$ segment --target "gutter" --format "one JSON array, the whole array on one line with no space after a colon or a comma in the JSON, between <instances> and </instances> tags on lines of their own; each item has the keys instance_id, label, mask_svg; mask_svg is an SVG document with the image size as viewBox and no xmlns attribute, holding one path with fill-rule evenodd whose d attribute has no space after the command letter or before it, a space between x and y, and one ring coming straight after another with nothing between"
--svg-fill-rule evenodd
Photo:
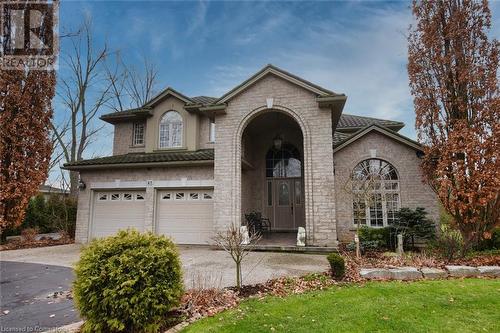
<instances>
[{"instance_id":1,"label":"gutter","mask_svg":"<svg viewBox=\"0 0 500 333\"><path fill-rule=\"evenodd\" d=\"M175 166L184 166L213 165L215 161L211 160L196 160L194 161L176 161L166 162L130 163L113 163L101 164L79 165L65 165L61 168L65 170L86 170L109 169L134 168L162 167Z\"/></svg>"}]
</instances>

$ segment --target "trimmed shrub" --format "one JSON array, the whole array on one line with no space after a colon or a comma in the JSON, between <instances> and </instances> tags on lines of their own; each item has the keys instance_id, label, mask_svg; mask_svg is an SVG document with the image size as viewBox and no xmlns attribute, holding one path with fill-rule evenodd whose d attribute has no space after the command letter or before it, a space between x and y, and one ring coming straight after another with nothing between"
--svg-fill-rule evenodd
<instances>
[{"instance_id":1,"label":"trimmed shrub","mask_svg":"<svg viewBox=\"0 0 500 333\"><path fill-rule=\"evenodd\" d=\"M336 253L330 253L327 257L327 259L330 265L332 271L332 275L337 279L341 279L344 277L345 271L345 262L343 258L343 257Z\"/></svg>"},{"instance_id":2,"label":"trimmed shrub","mask_svg":"<svg viewBox=\"0 0 500 333\"><path fill-rule=\"evenodd\" d=\"M396 219L390 227L391 231L391 243L395 249L397 245L397 234L403 234L404 249L413 248L414 250L416 240L426 241L433 240L436 234L436 226L433 221L427 217L428 214L425 208L417 207L416 209L406 208L401 208L396 215Z\"/></svg>"},{"instance_id":3,"label":"trimmed shrub","mask_svg":"<svg viewBox=\"0 0 500 333\"><path fill-rule=\"evenodd\" d=\"M385 249L390 248L391 231L390 228L372 228L364 226L359 229L359 238L361 246L366 250L373 249Z\"/></svg>"},{"instance_id":4,"label":"trimmed shrub","mask_svg":"<svg viewBox=\"0 0 500 333\"><path fill-rule=\"evenodd\" d=\"M176 247L169 238L148 233L140 233L134 230L119 231L115 236L92 241L82 252L80 259L75 268L76 278L73 285L75 303L82 317L86 319L82 332L157 332L167 319L167 313L174 307L178 305L183 294L183 283L179 255Z\"/></svg>"}]
</instances>

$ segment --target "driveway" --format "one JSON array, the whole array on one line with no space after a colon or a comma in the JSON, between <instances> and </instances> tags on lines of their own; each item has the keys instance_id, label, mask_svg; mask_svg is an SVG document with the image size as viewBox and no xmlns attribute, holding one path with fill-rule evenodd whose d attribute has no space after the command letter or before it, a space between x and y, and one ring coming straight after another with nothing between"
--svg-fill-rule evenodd
<instances>
[{"instance_id":1,"label":"driveway","mask_svg":"<svg viewBox=\"0 0 500 333\"><path fill-rule=\"evenodd\" d=\"M29 332L39 332L75 322L80 320L78 313L74 308L72 300L67 298L71 283L74 277L72 269L67 267L38 264L3 261L0 264L0 332L16 331Z\"/></svg>"},{"instance_id":2,"label":"driveway","mask_svg":"<svg viewBox=\"0 0 500 333\"><path fill-rule=\"evenodd\" d=\"M79 257L81 246L77 244L50 247L5 251L0 252L1 288L0 309L9 313L0 313L0 329L7 327L25 327L31 325L50 327L67 324L79 320L71 300L59 297L54 300L46 297L56 291L68 291L73 278L72 267ZM242 264L243 284L250 284L261 283L273 278L283 276L298 276L313 272L322 272L329 268L325 255L261 252L251 252ZM221 287L234 286L235 282L234 264L229 255L223 251L217 251L201 246L179 246L186 288Z\"/></svg>"}]
</instances>

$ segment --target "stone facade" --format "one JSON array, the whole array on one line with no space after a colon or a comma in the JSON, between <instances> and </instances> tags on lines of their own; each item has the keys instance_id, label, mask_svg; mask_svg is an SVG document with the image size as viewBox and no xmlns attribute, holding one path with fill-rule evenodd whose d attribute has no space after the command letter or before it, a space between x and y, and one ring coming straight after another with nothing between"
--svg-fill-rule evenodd
<instances>
[{"instance_id":1,"label":"stone facade","mask_svg":"<svg viewBox=\"0 0 500 333\"><path fill-rule=\"evenodd\" d=\"M272 111L282 112L293 118L301 128L304 141L304 175L306 232L308 245L325 246L337 246L334 188L332 134L332 115L330 109L319 109L315 94L274 75L268 75L229 101L225 114L216 118L217 128L215 151L215 165L214 174L215 186L214 221L215 229L222 229L231 223L240 224L242 220L242 174L241 167L242 135L246 127L254 117L264 112L270 112L266 102L269 97L273 99Z\"/></svg>"},{"instance_id":2,"label":"stone facade","mask_svg":"<svg viewBox=\"0 0 500 333\"><path fill-rule=\"evenodd\" d=\"M426 208L430 218L437 222L439 217L438 201L436 195L428 185L424 183L420 166L421 162L414 149L378 132L372 131L334 154L335 173L337 181L335 186L337 210L336 214L338 238L342 242L351 242L353 238L354 226L352 210L352 197L344 188L347 180L354 167L363 160L371 158L379 158L392 164L397 170L400 183L400 207L407 207L411 208L422 207Z\"/></svg>"},{"instance_id":3,"label":"stone facade","mask_svg":"<svg viewBox=\"0 0 500 333\"><path fill-rule=\"evenodd\" d=\"M80 191L78 197L78 209L76 223L75 241L78 243L84 243L88 242L92 196L93 190L114 189L109 187L103 188L99 184L106 183L116 183L116 189L126 188L131 190L130 185L134 189L147 191L145 200L146 208L145 224L147 230L153 231L154 217L155 190L159 188L155 186L155 181L166 181L170 180L177 181L209 181L213 180L213 166L197 166L195 167L146 168L129 169L81 171L80 176L81 180L86 184L86 188ZM153 180L152 186L147 186L146 181Z\"/></svg>"}]
</instances>

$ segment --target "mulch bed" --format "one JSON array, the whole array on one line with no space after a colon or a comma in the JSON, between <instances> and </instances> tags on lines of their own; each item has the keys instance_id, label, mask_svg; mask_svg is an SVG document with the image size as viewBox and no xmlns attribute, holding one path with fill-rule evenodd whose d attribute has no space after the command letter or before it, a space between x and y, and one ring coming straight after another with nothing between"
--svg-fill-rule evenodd
<instances>
[{"instance_id":1,"label":"mulch bed","mask_svg":"<svg viewBox=\"0 0 500 333\"><path fill-rule=\"evenodd\" d=\"M74 239L64 238L64 237L58 240L48 239L25 241L16 240L0 245L0 251L23 249L43 247L61 245L70 244L74 243Z\"/></svg>"}]
</instances>

